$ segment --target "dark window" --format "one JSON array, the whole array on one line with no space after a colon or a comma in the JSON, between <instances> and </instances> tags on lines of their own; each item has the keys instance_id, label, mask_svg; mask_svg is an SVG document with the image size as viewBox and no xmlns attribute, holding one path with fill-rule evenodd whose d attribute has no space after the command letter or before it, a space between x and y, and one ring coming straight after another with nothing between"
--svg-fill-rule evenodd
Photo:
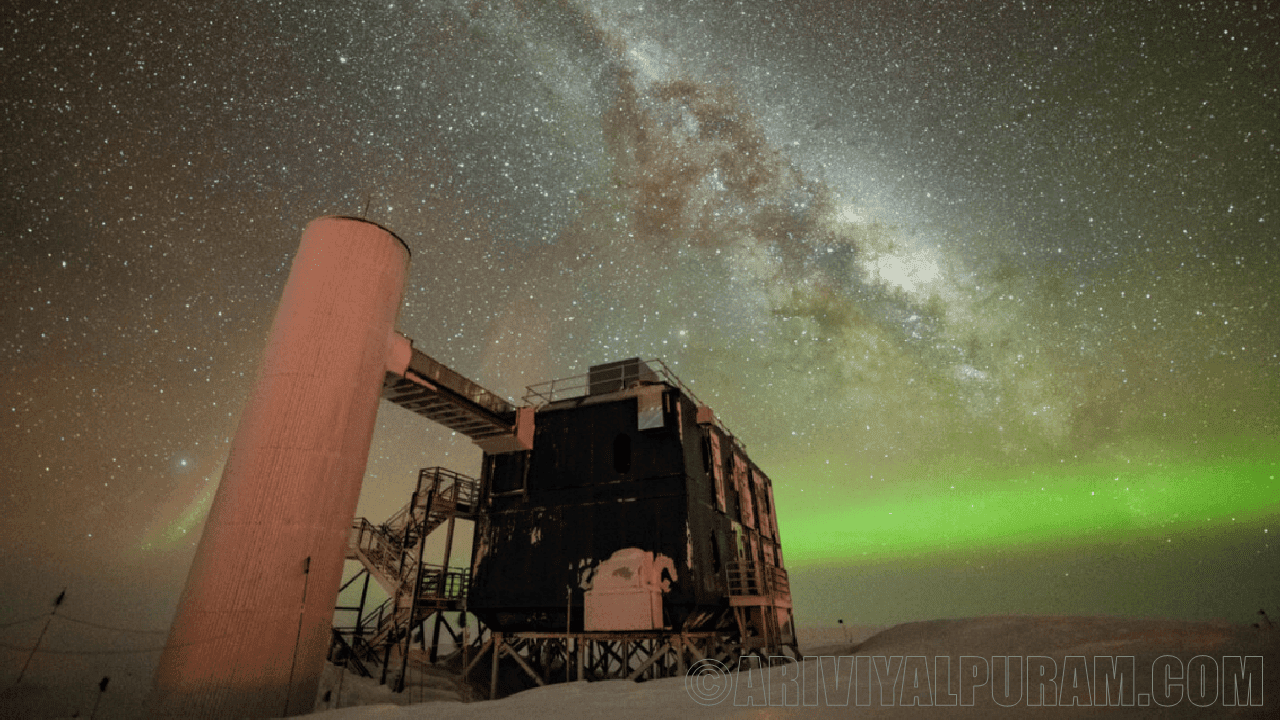
<instances>
[{"instance_id":1,"label":"dark window","mask_svg":"<svg viewBox=\"0 0 1280 720\"><path fill-rule=\"evenodd\" d=\"M624 474L630 472L631 466L631 444L630 435L623 433L619 433L615 438L613 445L613 465L616 472Z\"/></svg>"},{"instance_id":2,"label":"dark window","mask_svg":"<svg viewBox=\"0 0 1280 720\"><path fill-rule=\"evenodd\" d=\"M530 452L516 452L488 456L491 464L491 488L494 493L503 493L517 491L524 489L525 475L525 468Z\"/></svg>"}]
</instances>

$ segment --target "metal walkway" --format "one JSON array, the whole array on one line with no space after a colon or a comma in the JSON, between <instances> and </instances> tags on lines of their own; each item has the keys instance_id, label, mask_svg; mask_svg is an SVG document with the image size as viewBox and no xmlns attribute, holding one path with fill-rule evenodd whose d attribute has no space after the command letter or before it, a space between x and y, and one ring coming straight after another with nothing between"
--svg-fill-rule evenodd
<instances>
[{"instance_id":1,"label":"metal walkway","mask_svg":"<svg viewBox=\"0 0 1280 720\"><path fill-rule=\"evenodd\" d=\"M493 442L515 437L516 408L510 403L417 349L413 349L409 365L403 376L388 371L383 388L382 398L467 436L482 447Z\"/></svg>"}]
</instances>

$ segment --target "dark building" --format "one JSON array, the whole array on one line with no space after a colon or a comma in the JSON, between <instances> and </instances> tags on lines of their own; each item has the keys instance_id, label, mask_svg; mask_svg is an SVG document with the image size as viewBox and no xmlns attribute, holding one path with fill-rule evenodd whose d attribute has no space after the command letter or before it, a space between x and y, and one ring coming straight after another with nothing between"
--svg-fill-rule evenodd
<instances>
[{"instance_id":1,"label":"dark building","mask_svg":"<svg viewBox=\"0 0 1280 720\"><path fill-rule=\"evenodd\" d=\"M514 406L415 349L407 351L404 370L388 371L383 394L389 401L470 437L485 452L479 481L442 468L423 468L410 502L384 524L355 519L346 555L363 567L344 587L364 578L359 604L337 607L345 621L335 625L332 658L402 688L416 630L428 662L435 662L441 627L452 635L467 679L488 669L489 697L546 682L624 677L634 679L681 676L693 661L711 658L733 666L745 655L799 657L769 478L748 457L743 446L662 362L634 359L592 367L588 374L531 387L522 407ZM455 518L475 521L470 568L449 564ZM428 564L422 555L426 538L437 528L447 528L443 564ZM445 615L464 610L480 620L474 636L452 626ZM374 609L364 604L370 579L382 585L391 598Z\"/></svg>"},{"instance_id":2,"label":"dark building","mask_svg":"<svg viewBox=\"0 0 1280 720\"><path fill-rule=\"evenodd\" d=\"M748 458L744 448L660 361L629 360L592 367L587 375L531 387L525 399L532 407L532 449L484 453L468 607L487 627L502 633L711 633L742 650L796 648L789 589L779 540L770 479Z\"/></svg>"}]
</instances>

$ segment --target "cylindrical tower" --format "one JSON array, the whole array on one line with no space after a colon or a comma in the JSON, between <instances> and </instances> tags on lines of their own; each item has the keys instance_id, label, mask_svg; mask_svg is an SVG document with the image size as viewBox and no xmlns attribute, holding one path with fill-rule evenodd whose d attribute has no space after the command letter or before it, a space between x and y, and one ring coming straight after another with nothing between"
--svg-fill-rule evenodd
<instances>
[{"instance_id":1,"label":"cylindrical tower","mask_svg":"<svg viewBox=\"0 0 1280 720\"><path fill-rule=\"evenodd\" d=\"M408 266L409 250L400 239L376 224L353 218L323 217L310 222L304 233L274 320L255 387L244 410L156 675L151 709L155 717L210 718L280 717L311 712L330 637L335 600L341 580L346 543L358 500Z\"/></svg>"}]
</instances>

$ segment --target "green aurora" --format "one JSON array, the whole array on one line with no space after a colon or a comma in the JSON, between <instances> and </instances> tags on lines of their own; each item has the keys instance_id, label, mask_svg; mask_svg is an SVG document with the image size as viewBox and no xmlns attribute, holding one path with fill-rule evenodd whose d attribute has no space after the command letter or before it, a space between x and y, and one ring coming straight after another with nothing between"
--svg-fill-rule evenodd
<instances>
[{"instance_id":1,"label":"green aurora","mask_svg":"<svg viewBox=\"0 0 1280 720\"><path fill-rule=\"evenodd\" d=\"M1050 546L1064 542L1104 542L1179 534L1208 528L1227 529L1280 514L1280 486L1277 461L1260 459L1227 464L1189 463L1117 469L1084 465L1023 471L994 479L965 474L896 483L832 511L817 510L780 515L790 565L814 564L835 559L884 559L912 557L931 552ZM790 467L793 476L803 472Z\"/></svg>"},{"instance_id":2,"label":"green aurora","mask_svg":"<svg viewBox=\"0 0 1280 720\"><path fill-rule=\"evenodd\" d=\"M888 624L916 618L1021 613L1034 606L1039 613L1168 616L1247 621L1280 592L1274 568L1274 536L1280 526L1280 455L1272 444L1234 459L1185 459L1161 463L1059 463L1024 469L996 468L949 473L943 465L920 471L837 502L811 502L807 492L785 491L778 497L780 526L797 601L797 615L808 624L826 625L848 617L853 623ZM814 480L813 487L832 475L831 464L818 466L786 465L780 474Z\"/></svg>"}]
</instances>

